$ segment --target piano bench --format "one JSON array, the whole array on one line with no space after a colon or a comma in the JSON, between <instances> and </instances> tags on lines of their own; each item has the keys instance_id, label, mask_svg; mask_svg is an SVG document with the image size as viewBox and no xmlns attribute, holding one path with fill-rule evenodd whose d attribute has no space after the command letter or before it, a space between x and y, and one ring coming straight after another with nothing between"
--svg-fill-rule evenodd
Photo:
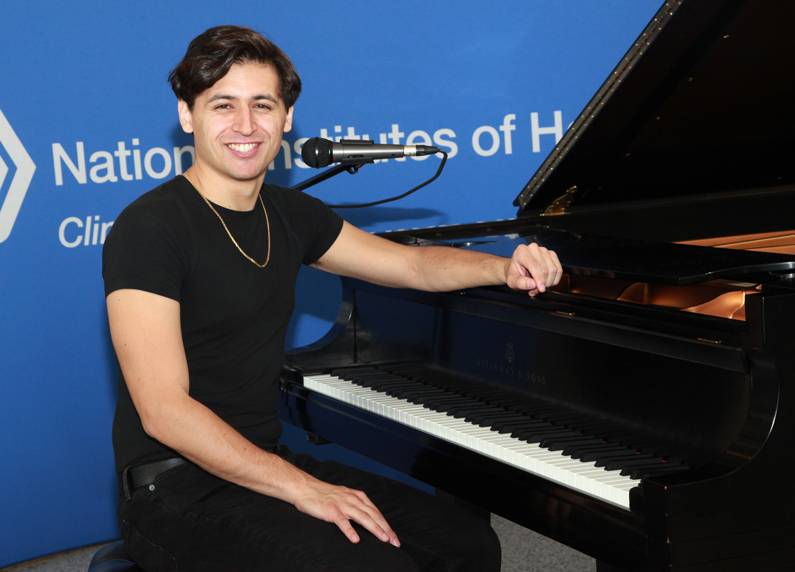
<instances>
[{"instance_id":1,"label":"piano bench","mask_svg":"<svg viewBox=\"0 0 795 572\"><path fill-rule=\"evenodd\" d=\"M88 572L144 572L127 555L123 541L119 540L103 547L94 555L89 565Z\"/></svg>"}]
</instances>

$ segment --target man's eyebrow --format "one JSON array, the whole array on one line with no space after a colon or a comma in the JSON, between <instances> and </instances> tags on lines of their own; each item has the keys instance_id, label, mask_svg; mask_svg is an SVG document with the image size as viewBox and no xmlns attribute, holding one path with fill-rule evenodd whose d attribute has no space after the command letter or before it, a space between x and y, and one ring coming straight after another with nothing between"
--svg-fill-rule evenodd
<instances>
[{"instance_id":1,"label":"man's eyebrow","mask_svg":"<svg viewBox=\"0 0 795 572\"><path fill-rule=\"evenodd\" d=\"M226 94L220 93L216 94L209 98L208 103L211 103L218 100L227 100L234 101L239 100L237 96ZM280 100L276 97L270 94L259 94L261 95L256 95L251 99L258 100L266 100L278 104Z\"/></svg>"},{"instance_id":2,"label":"man's eyebrow","mask_svg":"<svg viewBox=\"0 0 795 572\"><path fill-rule=\"evenodd\" d=\"M253 98L255 100L267 100L272 102L278 104L280 103L280 99L270 94L261 94L263 95L258 95Z\"/></svg>"},{"instance_id":3,"label":"man's eyebrow","mask_svg":"<svg viewBox=\"0 0 795 572\"><path fill-rule=\"evenodd\" d=\"M234 100L238 99L234 96L226 94L216 94L209 98L208 103L218 100L225 99L230 100Z\"/></svg>"}]
</instances>

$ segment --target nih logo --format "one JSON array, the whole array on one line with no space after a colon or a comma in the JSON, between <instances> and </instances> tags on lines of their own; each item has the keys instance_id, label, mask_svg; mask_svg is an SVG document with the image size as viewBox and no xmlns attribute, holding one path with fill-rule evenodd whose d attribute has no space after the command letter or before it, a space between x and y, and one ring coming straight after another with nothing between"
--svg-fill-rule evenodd
<instances>
[{"instance_id":1,"label":"nih logo","mask_svg":"<svg viewBox=\"0 0 795 572\"><path fill-rule=\"evenodd\" d=\"M10 234L36 168L32 160L24 148L4 115L0 109L0 143L11 160L16 170L8 188L5 198L0 206L0 243L6 240ZM0 154L0 194L3 189L4 182L9 171L9 167Z\"/></svg>"}]
</instances>

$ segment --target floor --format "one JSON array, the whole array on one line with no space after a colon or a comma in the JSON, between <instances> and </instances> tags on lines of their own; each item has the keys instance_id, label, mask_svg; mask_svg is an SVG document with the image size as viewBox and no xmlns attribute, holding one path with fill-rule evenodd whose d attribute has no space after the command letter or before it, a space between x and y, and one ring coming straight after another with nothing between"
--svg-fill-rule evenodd
<instances>
[{"instance_id":1,"label":"floor","mask_svg":"<svg viewBox=\"0 0 795 572\"><path fill-rule=\"evenodd\" d=\"M503 564L500 572L595 572L596 568L595 560L501 518L493 515L491 523L501 539L503 550ZM96 545L42 558L2 569L3 572L86 572L92 556L102 545Z\"/></svg>"}]
</instances>

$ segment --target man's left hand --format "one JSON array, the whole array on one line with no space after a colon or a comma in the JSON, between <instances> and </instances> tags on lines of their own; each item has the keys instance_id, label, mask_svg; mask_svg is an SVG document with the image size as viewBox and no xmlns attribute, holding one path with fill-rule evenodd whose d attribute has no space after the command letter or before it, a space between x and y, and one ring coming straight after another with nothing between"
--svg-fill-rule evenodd
<instances>
[{"instance_id":1,"label":"man's left hand","mask_svg":"<svg viewBox=\"0 0 795 572\"><path fill-rule=\"evenodd\" d=\"M511 259L506 262L506 283L510 288L518 290L527 290L530 296L534 296L540 292L545 292L548 287L558 284L562 276L563 272L561 265L555 252L540 246L535 243L527 245L520 245L514 252Z\"/></svg>"}]
</instances>

